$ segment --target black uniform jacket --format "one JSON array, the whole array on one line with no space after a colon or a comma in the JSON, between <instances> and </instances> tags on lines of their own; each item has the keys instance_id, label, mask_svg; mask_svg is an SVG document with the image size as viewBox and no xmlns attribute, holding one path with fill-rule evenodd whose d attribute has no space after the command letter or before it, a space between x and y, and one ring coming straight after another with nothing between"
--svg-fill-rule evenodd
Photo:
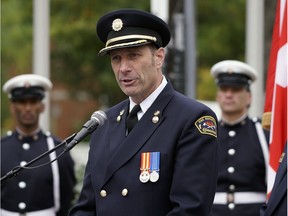
<instances>
[{"instance_id":1,"label":"black uniform jacket","mask_svg":"<svg viewBox=\"0 0 288 216\"><path fill-rule=\"evenodd\" d=\"M1 208L9 211L25 213L26 212L37 211L50 208L54 206L53 185L52 169L50 164L39 168L27 170L24 169L18 173L18 175L1 183ZM21 162L28 162L42 154L48 150L47 140L47 136L41 131L34 136L23 138L15 130L12 134L1 139L1 177L5 176L12 168L19 166ZM65 153L58 161L58 164L60 176L60 209L57 216L67 215L73 196L73 188L75 184L74 167L74 163L69 153ZM49 156L44 158L30 166L35 166L46 163L50 161ZM53 137L55 145L60 143L60 141L54 137ZM57 156L61 152L61 148L57 150Z\"/></svg>"},{"instance_id":2,"label":"black uniform jacket","mask_svg":"<svg viewBox=\"0 0 288 216\"><path fill-rule=\"evenodd\" d=\"M266 194L267 190L266 181L266 171L264 157L263 153L255 125L256 120L252 120L248 116L244 120L234 125L228 125L221 121L219 124L219 143L220 141L219 150L219 164L218 181L216 191L219 192L225 192L231 194L242 192L254 192ZM230 215L237 216L253 216L258 214L260 208L265 202L265 196L263 202L242 204L235 203L231 208L230 203L225 204L213 204L210 216L226 216ZM264 130L264 134L268 145L269 132ZM230 202L234 204L235 199ZM249 199L247 196L247 203Z\"/></svg>"},{"instance_id":3,"label":"black uniform jacket","mask_svg":"<svg viewBox=\"0 0 288 216\"><path fill-rule=\"evenodd\" d=\"M284 151L285 155L280 164L278 169L273 187L270 198L269 199L267 204L262 206L260 213L261 216L283 216L287 215L287 146L286 144Z\"/></svg>"},{"instance_id":4,"label":"black uniform jacket","mask_svg":"<svg viewBox=\"0 0 288 216\"><path fill-rule=\"evenodd\" d=\"M101 216L124 215L135 216L192 215L208 215L213 199L215 191L217 170L217 148L218 142L216 138L216 121L212 127L212 135L205 131L207 125L201 123L207 123L211 118L216 119L215 115L209 108L174 91L169 82L127 137L125 133L126 129L125 121L129 105L129 100L124 101L106 111L108 119L103 125L95 131L91 139L89 157L86 169L83 187L78 202L69 215L86 216L94 215ZM160 177L158 181L142 183L139 179L141 154L148 152L160 152Z\"/></svg>"}]
</instances>

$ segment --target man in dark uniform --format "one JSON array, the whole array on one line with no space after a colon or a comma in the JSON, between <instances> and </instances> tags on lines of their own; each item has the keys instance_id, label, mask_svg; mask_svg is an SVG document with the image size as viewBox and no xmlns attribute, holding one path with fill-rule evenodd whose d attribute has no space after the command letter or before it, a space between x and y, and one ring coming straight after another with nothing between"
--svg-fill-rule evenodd
<instances>
[{"instance_id":1,"label":"man in dark uniform","mask_svg":"<svg viewBox=\"0 0 288 216\"><path fill-rule=\"evenodd\" d=\"M284 151L281 156L279 162L279 166L276 175L274 184L269 198L267 204L263 205L260 210L260 216L287 216L287 143L284 148Z\"/></svg>"},{"instance_id":2,"label":"man in dark uniform","mask_svg":"<svg viewBox=\"0 0 288 216\"><path fill-rule=\"evenodd\" d=\"M129 98L107 110L107 121L93 133L91 138L89 156L86 168L84 182L78 202L71 210L70 216L104 216L121 215L138 216L195 215L208 216L215 192L217 172L217 126L216 115L206 106L182 95L174 90L171 84L161 72L165 57L164 47L170 42L170 30L164 21L148 12L131 9L123 9L106 14L98 21L97 30L99 38L107 45L100 51L100 55L106 54L110 56L112 68L120 88ZM133 118L136 124L133 128Z\"/></svg>"},{"instance_id":3,"label":"man in dark uniform","mask_svg":"<svg viewBox=\"0 0 288 216\"><path fill-rule=\"evenodd\" d=\"M248 111L251 101L250 84L256 80L256 73L255 69L243 62L232 60L225 60L216 64L211 68L211 72L215 79L218 87L217 94L217 102L219 103L222 114L219 124L219 139L220 145L219 152L219 168L217 188L211 212L211 216L254 216L259 214L259 208L266 200L266 178L269 158L268 141L269 132L263 130L260 121L256 118L250 119L248 116Z\"/></svg>"},{"instance_id":4,"label":"man in dark uniform","mask_svg":"<svg viewBox=\"0 0 288 216\"><path fill-rule=\"evenodd\" d=\"M1 138L1 177L5 176L9 171L18 166L22 166L60 143L60 140L51 135L49 132L44 132L39 126L39 116L44 110L44 105L42 101L45 95L45 91L50 90L52 86L51 81L42 76L34 74L24 74L15 77L7 81L3 87L3 91L7 93L11 101L11 111L15 119L16 129L12 132L8 132L6 137ZM63 216L67 215L73 196L73 189L75 184L74 167L74 163L69 153L65 153L62 157L52 163L36 169L23 170L16 176L1 183L1 216L17 216L21 215L26 216ZM53 160L61 153L61 149L56 151L35 163L31 166L38 166L45 163L48 163Z\"/></svg>"}]
</instances>

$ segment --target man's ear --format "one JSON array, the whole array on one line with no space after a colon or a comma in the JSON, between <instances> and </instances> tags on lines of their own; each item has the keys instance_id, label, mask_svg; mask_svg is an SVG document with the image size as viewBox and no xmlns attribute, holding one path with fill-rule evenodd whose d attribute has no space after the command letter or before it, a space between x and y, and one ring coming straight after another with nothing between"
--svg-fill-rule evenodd
<instances>
[{"instance_id":1,"label":"man's ear","mask_svg":"<svg viewBox=\"0 0 288 216\"><path fill-rule=\"evenodd\" d=\"M248 95L247 105L249 108L252 102L252 94L249 90Z\"/></svg>"},{"instance_id":2,"label":"man's ear","mask_svg":"<svg viewBox=\"0 0 288 216\"><path fill-rule=\"evenodd\" d=\"M10 102L9 107L10 112L14 115L15 111L15 107L13 102Z\"/></svg>"},{"instance_id":3,"label":"man's ear","mask_svg":"<svg viewBox=\"0 0 288 216\"><path fill-rule=\"evenodd\" d=\"M45 104L42 102L40 102L40 111L41 113L45 111Z\"/></svg>"},{"instance_id":4,"label":"man's ear","mask_svg":"<svg viewBox=\"0 0 288 216\"><path fill-rule=\"evenodd\" d=\"M161 47L162 48L159 48L156 52L156 63L158 67L162 67L163 64L165 59L165 49Z\"/></svg>"}]
</instances>

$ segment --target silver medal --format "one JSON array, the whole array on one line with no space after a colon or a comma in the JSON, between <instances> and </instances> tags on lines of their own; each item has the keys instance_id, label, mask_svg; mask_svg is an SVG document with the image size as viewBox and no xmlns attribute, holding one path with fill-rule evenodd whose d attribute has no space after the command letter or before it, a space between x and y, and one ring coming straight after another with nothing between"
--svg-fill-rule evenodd
<instances>
[{"instance_id":1,"label":"silver medal","mask_svg":"<svg viewBox=\"0 0 288 216\"><path fill-rule=\"evenodd\" d=\"M153 171L150 175L150 181L153 182L157 182L159 178L159 173L155 171Z\"/></svg>"},{"instance_id":2,"label":"silver medal","mask_svg":"<svg viewBox=\"0 0 288 216\"><path fill-rule=\"evenodd\" d=\"M140 174L139 178L142 183L145 183L149 181L150 177L150 175L148 171L144 171Z\"/></svg>"}]
</instances>

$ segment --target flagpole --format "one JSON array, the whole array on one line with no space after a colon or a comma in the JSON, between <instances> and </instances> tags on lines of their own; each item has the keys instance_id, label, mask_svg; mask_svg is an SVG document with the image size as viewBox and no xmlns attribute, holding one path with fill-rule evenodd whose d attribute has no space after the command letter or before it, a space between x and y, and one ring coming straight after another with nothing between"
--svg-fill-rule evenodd
<instances>
[{"instance_id":1,"label":"flagpole","mask_svg":"<svg viewBox=\"0 0 288 216\"><path fill-rule=\"evenodd\" d=\"M150 0L150 9L152 13L156 15L162 19L166 22L168 23L169 11L169 0Z\"/></svg>"},{"instance_id":2,"label":"flagpole","mask_svg":"<svg viewBox=\"0 0 288 216\"><path fill-rule=\"evenodd\" d=\"M193 98L197 97L196 96L196 51L195 20L195 0L184 0L184 11L185 19L184 17L185 23L184 29L185 33L185 75L184 73L185 81L185 93L188 97Z\"/></svg>"},{"instance_id":3,"label":"flagpole","mask_svg":"<svg viewBox=\"0 0 288 216\"><path fill-rule=\"evenodd\" d=\"M252 1L246 1L246 9L247 13L246 20L246 63L247 63L256 69L258 75L256 81L251 85L252 99L251 108L250 106L249 114L254 117L261 117L263 112L264 98L264 37L264 0L254 0Z\"/></svg>"},{"instance_id":4,"label":"flagpole","mask_svg":"<svg viewBox=\"0 0 288 216\"><path fill-rule=\"evenodd\" d=\"M33 73L45 76L45 77L50 78L50 73L49 40L49 0L33 0L33 33L34 31L33 38ZM45 105L45 109L40 118L40 123L41 127L45 130L50 130L50 95L48 91L47 94L43 101Z\"/></svg>"}]
</instances>

